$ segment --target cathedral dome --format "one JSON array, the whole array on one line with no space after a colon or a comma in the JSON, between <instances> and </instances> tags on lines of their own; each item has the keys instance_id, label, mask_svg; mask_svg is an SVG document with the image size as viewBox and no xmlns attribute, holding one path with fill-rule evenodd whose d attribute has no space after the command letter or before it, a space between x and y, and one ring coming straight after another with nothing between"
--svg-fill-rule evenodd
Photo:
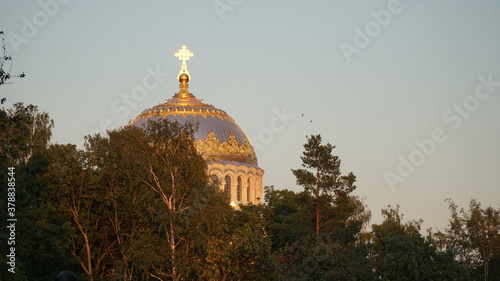
<instances>
[{"instance_id":1,"label":"cathedral dome","mask_svg":"<svg viewBox=\"0 0 500 281\"><path fill-rule=\"evenodd\" d=\"M135 126L144 127L148 120L159 120L164 118L170 121L177 121L182 124L189 122L193 122L198 125L198 129L195 133L194 137L197 150L206 161L213 161L225 163L243 164L249 166L257 166L257 159L253 148L247 136L237 123L226 112L211 105L206 104L192 95L181 96L180 91L170 99L161 104L145 110L131 123Z\"/></svg>"},{"instance_id":2,"label":"cathedral dome","mask_svg":"<svg viewBox=\"0 0 500 281\"><path fill-rule=\"evenodd\" d=\"M163 103L145 110L131 122L131 125L143 128L149 120L155 121L163 119L184 124L191 122L198 126L194 138L196 148L207 164L208 172L212 183L227 193L233 204L261 203L262 179L264 172L258 165L254 149L247 136L238 124L225 111L205 103L188 91L190 77L185 62L194 55L183 45L181 50L174 55L182 61L182 67L178 77L179 83L179 91L174 96Z\"/></svg>"}]
</instances>

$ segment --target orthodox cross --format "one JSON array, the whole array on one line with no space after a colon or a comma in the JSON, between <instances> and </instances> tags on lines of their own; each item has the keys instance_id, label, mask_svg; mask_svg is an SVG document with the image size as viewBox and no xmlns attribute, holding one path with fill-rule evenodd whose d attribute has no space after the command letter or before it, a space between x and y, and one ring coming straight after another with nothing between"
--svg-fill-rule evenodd
<instances>
[{"instance_id":1,"label":"orthodox cross","mask_svg":"<svg viewBox=\"0 0 500 281\"><path fill-rule=\"evenodd\" d=\"M183 73L185 73L189 75L187 68L186 61L190 59L190 58L194 56L194 54L190 52L191 51L187 49L185 45L183 45L180 50L176 53L175 52L175 57L182 61L181 71L180 72L179 76Z\"/></svg>"}]
</instances>

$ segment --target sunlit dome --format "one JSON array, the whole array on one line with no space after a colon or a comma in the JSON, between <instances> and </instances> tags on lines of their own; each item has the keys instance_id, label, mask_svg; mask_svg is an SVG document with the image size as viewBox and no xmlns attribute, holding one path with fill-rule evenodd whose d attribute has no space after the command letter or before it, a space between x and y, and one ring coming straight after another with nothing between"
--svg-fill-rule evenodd
<instances>
[{"instance_id":1,"label":"sunlit dome","mask_svg":"<svg viewBox=\"0 0 500 281\"><path fill-rule=\"evenodd\" d=\"M219 186L227 192L233 202L240 203L259 203L262 192L262 182L263 170L258 167L257 159L254 149L245 133L237 123L226 112L211 105L205 103L187 90L190 78L185 61L194 55L184 46L175 55L183 62L178 79L180 83L179 90L174 96L163 103L143 111L131 124L135 126L142 127L146 125L148 120L168 119L170 121L177 121L182 124L189 122L194 122L198 124L198 129L194 136L196 148L208 165L208 172L213 183Z\"/></svg>"},{"instance_id":2,"label":"sunlit dome","mask_svg":"<svg viewBox=\"0 0 500 281\"><path fill-rule=\"evenodd\" d=\"M194 96L186 98L179 97L179 92L175 96L161 104L145 110L132 122L135 125L141 126L149 120L157 120L167 118L171 121L176 121L183 123L188 121L195 122L200 126L195 134L195 141L198 152L201 153L205 160L209 160L232 161L244 163L246 165L257 165L257 159L253 148L244 132L240 127L226 112L211 105L205 104Z\"/></svg>"}]
</instances>

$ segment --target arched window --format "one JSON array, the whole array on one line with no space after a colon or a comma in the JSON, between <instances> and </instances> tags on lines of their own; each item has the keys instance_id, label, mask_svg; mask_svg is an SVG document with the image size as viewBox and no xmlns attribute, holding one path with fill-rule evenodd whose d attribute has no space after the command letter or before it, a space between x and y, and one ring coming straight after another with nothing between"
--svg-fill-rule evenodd
<instances>
[{"instance_id":1,"label":"arched window","mask_svg":"<svg viewBox=\"0 0 500 281\"><path fill-rule=\"evenodd\" d=\"M237 201L241 201L242 187L242 181L241 177L238 177L237 180Z\"/></svg>"},{"instance_id":2,"label":"arched window","mask_svg":"<svg viewBox=\"0 0 500 281\"><path fill-rule=\"evenodd\" d=\"M226 175L225 177L225 181L224 190L227 194L228 197L231 198L231 180L230 176Z\"/></svg>"},{"instance_id":3,"label":"arched window","mask_svg":"<svg viewBox=\"0 0 500 281\"><path fill-rule=\"evenodd\" d=\"M218 188L219 186L219 179L217 175L213 174L212 176L211 174L211 182L213 186Z\"/></svg>"},{"instance_id":4,"label":"arched window","mask_svg":"<svg viewBox=\"0 0 500 281\"><path fill-rule=\"evenodd\" d=\"M251 182L250 178L248 178L247 183L248 187L247 185L247 202L249 203L251 201L250 196L250 192Z\"/></svg>"}]
</instances>

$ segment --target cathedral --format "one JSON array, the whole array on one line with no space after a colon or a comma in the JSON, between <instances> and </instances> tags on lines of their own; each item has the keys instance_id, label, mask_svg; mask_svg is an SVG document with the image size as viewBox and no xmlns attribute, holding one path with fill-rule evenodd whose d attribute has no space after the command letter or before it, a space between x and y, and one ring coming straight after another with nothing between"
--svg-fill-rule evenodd
<instances>
[{"instance_id":1,"label":"cathedral","mask_svg":"<svg viewBox=\"0 0 500 281\"><path fill-rule=\"evenodd\" d=\"M164 117L170 121L177 121L182 124L186 122L196 122L199 126L194 136L196 148L208 165L208 172L211 182L225 192L231 200L231 205L236 206L240 204L261 204L262 192L262 183L264 171L258 166L257 159L254 149L245 133L235 121L226 112L211 105L205 104L203 100L198 99L188 90L190 78L185 62L194 55L184 46L174 55L183 63L178 77L179 83L179 91L163 103L143 111L131 124L137 126L144 126L148 120L158 120Z\"/></svg>"}]
</instances>

